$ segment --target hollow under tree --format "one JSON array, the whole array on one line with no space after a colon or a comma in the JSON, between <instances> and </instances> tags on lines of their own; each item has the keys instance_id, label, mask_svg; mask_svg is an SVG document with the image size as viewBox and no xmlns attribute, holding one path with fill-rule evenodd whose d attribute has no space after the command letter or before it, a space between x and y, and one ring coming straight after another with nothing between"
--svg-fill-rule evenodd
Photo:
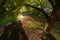
<instances>
[{"instance_id":1,"label":"hollow under tree","mask_svg":"<svg viewBox=\"0 0 60 40\"><path fill-rule=\"evenodd\" d=\"M58 19L60 16L60 3L59 5L60 1L60 0L48 0L51 4L53 8L52 13L51 11L51 16L50 16L41 8L36 7L29 4L23 4L26 6L31 7L37 10L42 12L44 15L46 19L46 22L44 30L46 30L48 33L50 31L54 24L55 24L57 18Z\"/></svg>"}]
</instances>

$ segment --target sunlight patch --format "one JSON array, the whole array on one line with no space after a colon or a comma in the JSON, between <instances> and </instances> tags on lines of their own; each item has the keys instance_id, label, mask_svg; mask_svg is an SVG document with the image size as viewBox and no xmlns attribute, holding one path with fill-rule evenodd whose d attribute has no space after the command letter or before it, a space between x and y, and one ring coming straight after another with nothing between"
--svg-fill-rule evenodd
<instances>
[{"instance_id":1,"label":"sunlight patch","mask_svg":"<svg viewBox=\"0 0 60 40\"><path fill-rule=\"evenodd\" d=\"M17 18L17 20L23 20L24 18L24 16L23 15L19 15Z\"/></svg>"}]
</instances>

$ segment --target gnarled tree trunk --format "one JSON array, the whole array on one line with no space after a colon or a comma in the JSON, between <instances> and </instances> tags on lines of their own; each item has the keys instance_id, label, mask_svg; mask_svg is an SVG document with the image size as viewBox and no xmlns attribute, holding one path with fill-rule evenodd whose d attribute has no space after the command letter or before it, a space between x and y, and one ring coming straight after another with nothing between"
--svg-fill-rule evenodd
<instances>
[{"instance_id":1,"label":"gnarled tree trunk","mask_svg":"<svg viewBox=\"0 0 60 40\"><path fill-rule=\"evenodd\" d=\"M45 27L45 30L50 31L53 26L54 28L55 23L57 20L58 18L59 20L60 14L60 3L59 5L60 1L60 0L53 0L55 1L51 0L47 0L52 4L53 8L53 11L50 13L52 14L49 19L48 17L47 19Z\"/></svg>"}]
</instances>

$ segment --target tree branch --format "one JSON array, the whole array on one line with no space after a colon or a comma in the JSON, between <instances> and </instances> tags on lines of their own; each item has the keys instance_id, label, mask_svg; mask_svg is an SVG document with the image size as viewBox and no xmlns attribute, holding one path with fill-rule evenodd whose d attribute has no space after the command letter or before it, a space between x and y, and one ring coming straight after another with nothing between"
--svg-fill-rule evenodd
<instances>
[{"instance_id":1,"label":"tree branch","mask_svg":"<svg viewBox=\"0 0 60 40\"><path fill-rule=\"evenodd\" d=\"M55 5L53 1L54 0L48 0L51 4L53 7L54 9Z\"/></svg>"},{"instance_id":2,"label":"tree branch","mask_svg":"<svg viewBox=\"0 0 60 40\"><path fill-rule=\"evenodd\" d=\"M42 12L46 18L49 18L51 16L48 16L47 12L46 14L44 10L43 12L43 9L33 6L28 4L25 4L23 5L31 7L37 10Z\"/></svg>"}]
</instances>

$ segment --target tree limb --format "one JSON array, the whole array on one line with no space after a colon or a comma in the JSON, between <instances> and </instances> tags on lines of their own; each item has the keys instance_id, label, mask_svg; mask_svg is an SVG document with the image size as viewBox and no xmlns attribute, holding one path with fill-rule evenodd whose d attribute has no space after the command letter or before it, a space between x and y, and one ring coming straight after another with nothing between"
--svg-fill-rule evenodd
<instances>
[{"instance_id":1,"label":"tree limb","mask_svg":"<svg viewBox=\"0 0 60 40\"><path fill-rule=\"evenodd\" d=\"M51 16L48 16L47 12L46 14L44 10L43 12L43 9L33 6L28 4L25 4L23 5L31 7L37 10L42 12L46 18L49 18Z\"/></svg>"},{"instance_id":2,"label":"tree limb","mask_svg":"<svg viewBox=\"0 0 60 40\"><path fill-rule=\"evenodd\" d=\"M51 4L53 7L54 9L55 5L53 1L54 0L48 0Z\"/></svg>"}]
</instances>

